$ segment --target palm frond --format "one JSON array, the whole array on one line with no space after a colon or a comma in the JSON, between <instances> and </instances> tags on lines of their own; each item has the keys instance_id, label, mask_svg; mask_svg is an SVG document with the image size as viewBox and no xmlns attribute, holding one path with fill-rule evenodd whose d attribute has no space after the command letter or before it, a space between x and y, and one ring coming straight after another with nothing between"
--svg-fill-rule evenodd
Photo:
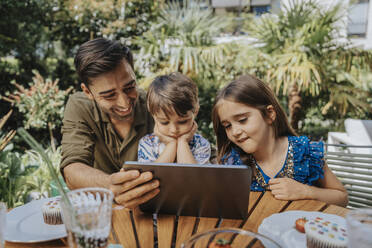
<instances>
[{"instance_id":1,"label":"palm frond","mask_svg":"<svg viewBox=\"0 0 372 248\"><path fill-rule=\"evenodd\" d=\"M137 43L141 48L136 64L139 70L144 72L143 67L151 64L151 61L164 61L168 62L168 67L176 71L180 71L186 74L199 73L202 69L217 65L222 65L224 57L229 50L226 44L215 44L214 37L219 35L222 29L232 22L228 19L214 16L211 8L202 9L195 1L184 1L183 6L176 2L171 2L162 10L157 22L152 29L143 35L142 39L137 39ZM155 72L147 73L149 75Z\"/></svg>"},{"instance_id":2,"label":"palm frond","mask_svg":"<svg viewBox=\"0 0 372 248\"><path fill-rule=\"evenodd\" d=\"M372 112L372 106L364 100L371 96L371 94L355 87L342 84L338 85L334 85L331 90L329 100L327 104L322 108L322 114L326 114L330 109L333 109L340 112L340 114L344 116L348 112L356 112L363 113L367 111Z\"/></svg>"}]
</instances>

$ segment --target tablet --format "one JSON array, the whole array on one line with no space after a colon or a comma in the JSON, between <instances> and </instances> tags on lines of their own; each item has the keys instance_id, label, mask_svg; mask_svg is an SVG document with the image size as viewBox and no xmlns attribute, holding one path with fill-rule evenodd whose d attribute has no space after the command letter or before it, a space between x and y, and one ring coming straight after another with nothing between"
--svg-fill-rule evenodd
<instances>
[{"instance_id":1,"label":"tablet","mask_svg":"<svg viewBox=\"0 0 372 248\"><path fill-rule=\"evenodd\" d=\"M252 176L252 172L250 167L243 165L218 165L210 164L206 165L190 164L162 163L151 163L127 162L123 165L125 170L136 169L142 172L151 171L154 177L160 181L160 193L154 198L145 203L140 205L140 209L144 212L167 214L183 216L210 217L216 217L232 219L243 219L247 217L248 211L248 205Z\"/></svg>"}]
</instances>

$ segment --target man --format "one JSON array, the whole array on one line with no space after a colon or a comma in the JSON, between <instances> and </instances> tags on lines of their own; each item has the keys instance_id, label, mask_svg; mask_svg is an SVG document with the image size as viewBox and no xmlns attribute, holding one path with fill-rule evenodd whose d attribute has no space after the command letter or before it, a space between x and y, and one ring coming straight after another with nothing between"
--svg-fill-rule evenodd
<instances>
[{"instance_id":1,"label":"man","mask_svg":"<svg viewBox=\"0 0 372 248\"><path fill-rule=\"evenodd\" d=\"M153 180L150 172L140 173L135 170L126 172L121 168L125 161L137 161L137 152L139 139L153 130L153 120L147 111L145 93L137 90L133 65L133 57L129 49L117 42L99 38L84 43L78 50L75 59L75 66L80 79L82 92L78 92L70 96L65 110L62 131L62 153L61 170L70 189L85 187L104 187L109 189L114 193L116 202L128 208L134 208L140 204L154 197L159 191L159 184L158 180Z\"/></svg>"}]
</instances>

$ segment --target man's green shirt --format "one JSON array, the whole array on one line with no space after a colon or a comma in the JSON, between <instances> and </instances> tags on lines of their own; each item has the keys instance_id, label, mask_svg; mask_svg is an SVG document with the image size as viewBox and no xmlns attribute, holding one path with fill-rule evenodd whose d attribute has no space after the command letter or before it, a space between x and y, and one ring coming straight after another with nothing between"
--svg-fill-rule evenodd
<instances>
[{"instance_id":1,"label":"man's green shirt","mask_svg":"<svg viewBox=\"0 0 372 248\"><path fill-rule=\"evenodd\" d=\"M154 122L146 107L146 97L144 91L138 90L139 96L134 109L134 121L127 137L123 139L118 135L110 121L108 115L101 110L95 102L86 97L83 92L78 92L71 95L67 103L64 115L62 131L62 159L60 167L62 173L64 167L72 163L80 162L98 169L110 174L119 171L125 161L137 161L138 144L140 139L147 134L153 132Z\"/></svg>"}]
</instances>

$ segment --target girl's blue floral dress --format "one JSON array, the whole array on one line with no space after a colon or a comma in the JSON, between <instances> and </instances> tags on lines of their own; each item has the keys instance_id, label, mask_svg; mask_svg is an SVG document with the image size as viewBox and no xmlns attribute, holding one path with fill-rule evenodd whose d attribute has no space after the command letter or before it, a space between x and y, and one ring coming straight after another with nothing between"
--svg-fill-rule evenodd
<instances>
[{"instance_id":1,"label":"girl's blue floral dress","mask_svg":"<svg viewBox=\"0 0 372 248\"><path fill-rule=\"evenodd\" d=\"M287 156L282 168L275 176L274 178L288 177L304 184L313 185L319 178L323 178L324 170L323 172L324 158L324 149L323 142L312 142L305 136L288 136L288 147ZM255 170L255 176L252 181L251 188L252 191L265 191L269 181L271 178L265 174L252 156L251 157L251 164L256 165L251 169ZM233 148L230 152L224 155L221 160L223 164L241 165L243 164L240 158L239 152Z\"/></svg>"}]
</instances>

